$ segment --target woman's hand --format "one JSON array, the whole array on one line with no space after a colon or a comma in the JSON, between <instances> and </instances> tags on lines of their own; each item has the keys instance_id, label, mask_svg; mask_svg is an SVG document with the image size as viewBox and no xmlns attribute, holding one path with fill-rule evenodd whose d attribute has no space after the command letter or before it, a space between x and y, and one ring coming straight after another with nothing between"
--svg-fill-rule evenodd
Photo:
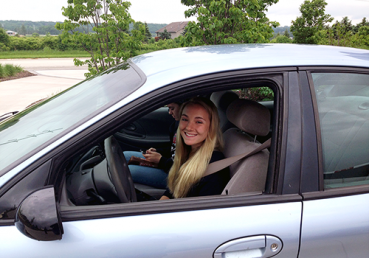
<instances>
[{"instance_id":1,"label":"woman's hand","mask_svg":"<svg viewBox=\"0 0 369 258\"><path fill-rule=\"evenodd\" d=\"M156 164L158 164L162 156L160 153L156 152L156 149L152 148L151 148L146 151L146 154L143 154L143 155L147 161L152 162Z\"/></svg>"},{"instance_id":2,"label":"woman's hand","mask_svg":"<svg viewBox=\"0 0 369 258\"><path fill-rule=\"evenodd\" d=\"M159 200L169 200L171 198L166 197L168 196L163 195Z\"/></svg>"}]
</instances>

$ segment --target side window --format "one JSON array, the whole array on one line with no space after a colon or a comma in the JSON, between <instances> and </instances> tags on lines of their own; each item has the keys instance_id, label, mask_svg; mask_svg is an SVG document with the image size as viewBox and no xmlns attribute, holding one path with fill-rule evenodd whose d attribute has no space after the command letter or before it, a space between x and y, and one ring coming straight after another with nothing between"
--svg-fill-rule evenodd
<instances>
[{"instance_id":1,"label":"side window","mask_svg":"<svg viewBox=\"0 0 369 258\"><path fill-rule=\"evenodd\" d=\"M339 73L313 73L312 76L316 94L321 133L324 176L324 189L369 184L369 75L363 74Z\"/></svg>"}]
</instances>

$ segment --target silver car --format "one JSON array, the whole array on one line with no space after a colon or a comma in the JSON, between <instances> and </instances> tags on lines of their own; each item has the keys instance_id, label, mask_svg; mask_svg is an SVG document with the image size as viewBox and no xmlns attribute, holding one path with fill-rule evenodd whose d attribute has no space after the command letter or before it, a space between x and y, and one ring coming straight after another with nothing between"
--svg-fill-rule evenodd
<instances>
[{"instance_id":1,"label":"silver car","mask_svg":"<svg viewBox=\"0 0 369 258\"><path fill-rule=\"evenodd\" d=\"M141 55L81 83L0 123L0 248L2 257L213 257L332 257L369 257L369 50L325 46L282 44L239 44L235 45L205 46L165 50ZM232 177L221 195L185 198L162 201L156 200L165 190L133 182L122 151L155 148L165 151L170 145L167 129L172 120L165 105L174 101L186 99L199 95L210 98L218 108L225 144L224 155L229 158L255 150L270 140L271 145L229 165Z\"/></svg>"}]
</instances>

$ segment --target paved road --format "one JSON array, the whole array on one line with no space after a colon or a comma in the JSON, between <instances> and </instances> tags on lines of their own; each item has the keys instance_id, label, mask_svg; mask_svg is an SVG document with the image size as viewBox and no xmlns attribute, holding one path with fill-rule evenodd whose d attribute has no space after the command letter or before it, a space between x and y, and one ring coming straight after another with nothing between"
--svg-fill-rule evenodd
<instances>
[{"instance_id":1,"label":"paved road","mask_svg":"<svg viewBox=\"0 0 369 258\"><path fill-rule=\"evenodd\" d=\"M84 79L84 75L87 71L87 67L76 67L73 63L73 58L42 58L38 59L0 59L0 64L4 65L7 64L19 65L24 69L37 75L33 76L9 81L0 82L0 115L8 112L17 111L22 111L25 107L34 102L44 98L50 97L76 84Z\"/></svg>"}]
</instances>

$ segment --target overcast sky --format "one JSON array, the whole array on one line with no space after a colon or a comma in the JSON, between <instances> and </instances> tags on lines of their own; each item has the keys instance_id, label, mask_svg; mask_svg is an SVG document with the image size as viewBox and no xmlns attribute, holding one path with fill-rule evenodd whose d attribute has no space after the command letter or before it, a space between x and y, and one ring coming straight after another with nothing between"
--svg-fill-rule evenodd
<instances>
[{"instance_id":1,"label":"overcast sky","mask_svg":"<svg viewBox=\"0 0 369 258\"><path fill-rule=\"evenodd\" d=\"M0 16L0 20L19 20L42 21L64 21L64 17L61 10L62 6L67 6L67 0L1 0ZM184 12L188 8L181 4L180 0L131 0L130 14L134 20L150 23L168 23L178 21L185 21ZM336 20L340 20L346 16L355 24L359 23L365 16L369 21L369 0L325 0L328 4L326 8L326 13L332 15ZM291 21L300 16L299 7L305 0L279 0L278 3L270 7L267 15L270 20L279 22L281 26L291 26Z\"/></svg>"}]
</instances>

